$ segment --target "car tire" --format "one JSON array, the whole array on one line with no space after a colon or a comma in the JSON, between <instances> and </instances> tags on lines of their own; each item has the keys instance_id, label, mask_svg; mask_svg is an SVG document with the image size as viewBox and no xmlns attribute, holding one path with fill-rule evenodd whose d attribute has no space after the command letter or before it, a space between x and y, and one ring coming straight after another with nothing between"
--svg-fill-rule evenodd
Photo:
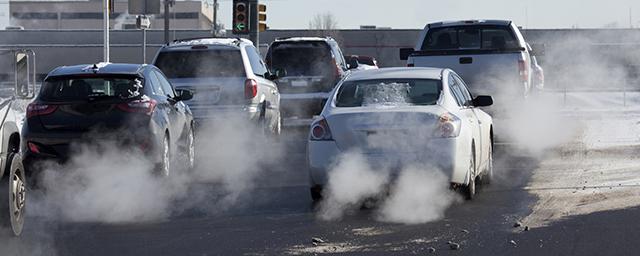
<instances>
[{"instance_id":1,"label":"car tire","mask_svg":"<svg viewBox=\"0 0 640 256\"><path fill-rule=\"evenodd\" d=\"M21 158L23 157L18 153L11 153L8 158L6 174L0 181L0 232L8 232L18 237L22 232L24 224L27 188L25 172Z\"/></svg>"},{"instance_id":2,"label":"car tire","mask_svg":"<svg viewBox=\"0 0 640 256\"><path fill-rule=\"evenodd\" d=\"M195 167L195 132L193 128L194 127L190 127L188 134L187 133L186 144L185 165L189 171L194 169Z\"/></svg>"},{"instance_id":3,"label":"car tire","mask_svg":"<svg viewBox=\"0 0 640 256\"><path fill-rule=\"evenodd\" d=\"M466 200L473 200L476 194L476 172L475 161L476 163L475 150L473 146L471 152L471 157L469 171L469 183L463 187L462 191L464 196Z\"/></svg>"},{"instance_id":4,"label":"car tire","mask_svg":"<svg viewBox=\"0 0 640 256\"><path fill-rule=\"evenodd\" d=\"M310 195L313 202L316 203L322 200L323 199L323 195L322 194L323 190L322 186L316 185L317 186L312 186L310 189Z\"/></svg>"},{"instance_id":5,"label":"car tire","mask_svg":"<svg viewBox=\"0 0 640 256\"><path fill-rule=\"evenodd\" d=\"M488 165L483 175L481 180L483 185L487 185L491 184L491 183L494 178L494 167L493 150L493 146L490 146L489 148L488 161Z\"/></svg>"},{"instance_id":6,"label":"car tire","mask_svg":"<svg viewBox=\"0 0 640 256\"><path fill-rule=\"evenodd\" d=\"M162 142L160 150L160 162L158 165L158 175L161 177L167 177L170 175L171 169L171 155L170 148L169 139L168 135L165 134L165 135Z\"/></svg>"}]
</instances>

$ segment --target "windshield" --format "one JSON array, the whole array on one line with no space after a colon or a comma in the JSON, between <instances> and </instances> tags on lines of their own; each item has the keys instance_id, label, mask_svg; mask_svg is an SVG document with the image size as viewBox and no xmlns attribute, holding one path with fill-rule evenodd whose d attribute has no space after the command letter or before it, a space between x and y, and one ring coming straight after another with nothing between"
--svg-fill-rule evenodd
<instances>
[{"instance_id":1,"label":"windshield","mask_svg":"<svg viewBox=\"0 0 640 256\"><path fill-rule=\"evenodd\" d=\"M442 86L440 80L426 79L390 79L386 80L370 80L345 82L340 88L336 98L336 107L356 107L372 105L435 105L439 98Z\"/></svg>"},{"instance_id":2,"label":"windshield","mask_svg":"<svg viewBox=\"0 0 640 256\"><path fill-rule=\"evenodd\" d=\"M439 50L462 49L481 49L504 50L512 49L520 47L515 36L511 31L510 27L506 26L458 26L456 27L447 27L430 29L423 44L422 50Z\"/></svg>"},{"instance_id":3,"label":"windshield","mask_svg":"<svg viewBox=\"0 0 640 256\"><path fill-rule=\"evenodd\" d=\"M332 54L326 43L320 42L306 42L302 43L282 43L274 45L266 59L271 70L281 69L286 70L288 76L328 76L332 75L336 68L336 64L332 62Z\"/></svg>"},{"instance_id":4,"label":"windshield","mask_svg":"<svg viewBox=\"0 0 640 256\"><path fill-rule=\"evenodd\" d=\"M216 49L218 50L178 51L167 51L159 54L155 64L160 69L161 69L168 78L182 78L211 77L241 77L245 76L245 71L240 50L236 49Z\"/></svg>"},{"instance_id":5,"label":"windshield","mask_svg":"<svg viewBox=\"0 0 640 256\"><path fill-rule=\"evenodd\" d=\"M90 78L72 78L54 79L46 82L42 88L40 97L42 100L54 102L81 101L85 101L100 98L129 99L137 97L142 94L143 82L140 78L134 77L92 77Z\"/></svg>"}]
</instances>

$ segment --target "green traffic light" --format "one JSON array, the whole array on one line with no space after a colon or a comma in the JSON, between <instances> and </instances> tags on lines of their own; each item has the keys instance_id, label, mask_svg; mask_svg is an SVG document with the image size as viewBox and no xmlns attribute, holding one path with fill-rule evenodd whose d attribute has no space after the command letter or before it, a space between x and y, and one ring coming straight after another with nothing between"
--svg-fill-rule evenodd
<instances>
[{"instance_id":1,"label":"green traffic light","mask_svg":"<svg viewBox=\"0 0 640 256\"><path fill-rule=\"evenodd\" d=\"M236 24L236 29L240 31L245 29L245 27L246 27L244 23L240 23Z\"/></svg>"}]
</instances>

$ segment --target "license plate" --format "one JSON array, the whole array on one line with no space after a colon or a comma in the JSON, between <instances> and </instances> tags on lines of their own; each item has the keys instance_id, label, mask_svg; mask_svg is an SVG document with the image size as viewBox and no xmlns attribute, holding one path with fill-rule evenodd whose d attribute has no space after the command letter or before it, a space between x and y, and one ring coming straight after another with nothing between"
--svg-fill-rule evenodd
<instances>
[{"instance_id":1,"label":"license plate","mask_svg":"<svg viewBox=\"0 0 640 256\"><path fill-rule=\"evenodd\" d=\"M291 81L291 86L294 87L305 87L309 85L309 82L305 80L295 80Z\"/></svg>"}]
</instances>

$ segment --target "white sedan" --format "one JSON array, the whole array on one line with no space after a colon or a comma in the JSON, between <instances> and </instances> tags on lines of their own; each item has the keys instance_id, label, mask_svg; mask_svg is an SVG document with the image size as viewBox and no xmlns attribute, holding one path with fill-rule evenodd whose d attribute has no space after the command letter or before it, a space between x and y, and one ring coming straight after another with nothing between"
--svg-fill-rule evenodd
<instances>
[{"instance_id":1,"label":"white sedan","mask_svg":"<svg viewBox=\"0 0 640 256\"><path fill-rule=\"evenodd\" d=\"M320 200L322 196L322 188L328 183L328 173L342 154L352 153L361 154L371 166L387 169L397 174L403 167L416 166L439 169L449 176L451 184L454 188L460 188L468 199L472 199L476 192L476 181L488 182L493 174L493 129L491 116L478 107L489 106L493 104L492 96L472 97L462 79L451 69L421 68L383 68L383 69L354 72L338 84L331 94L319 118L315 120L311 126L308 142L308 161L310 173L311 195L314 200Z\"/></svg>"}]
</instances>

